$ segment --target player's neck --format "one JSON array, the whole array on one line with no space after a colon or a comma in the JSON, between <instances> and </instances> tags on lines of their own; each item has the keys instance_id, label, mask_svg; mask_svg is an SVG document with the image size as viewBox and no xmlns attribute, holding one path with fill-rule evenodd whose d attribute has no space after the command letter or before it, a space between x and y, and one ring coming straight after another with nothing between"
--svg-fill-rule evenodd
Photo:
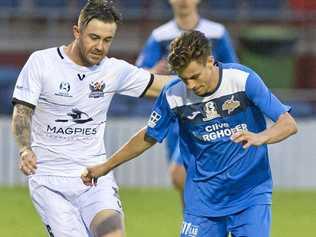
<instances>
[{"instance_id":1,"label":"player's neck","mask_svg":"<svg viewBox=\"0 0 316 237\"><path fill-rule=\"evenodd\" d=\"M64 51L69 58L76 64L77 64L81 66L87 66L83 61L80 56L80 53L79 48L75 41L74 41L68 45L64 48Z\"/></svg>"},{"instance_id":2,"label":"player's neck","mask_svg":"<svg viewBox=\"0 0 316 237\"><path fill-rule=\"evenodd\" d=\"M179 16L175 16L175 19L176 23L180 29L187 31L192 30L196 27L199 21L200 17L198 13L194 11L190 14L182 16L178 15Z\"/></svg>"},{"instance_id":3,"label":"player's neck","mask_svg":"<svg viewBox=\"0 0 316 237\"><path fill-rule=\"evenodd\" d=\"M208 93L213 93L218 88L218 84L220 79L220 73L219 68L218 66L214 66L211 71L210 73L210 77L212 78L210 82L210 85Z\"/></svg>"}]
</instances>

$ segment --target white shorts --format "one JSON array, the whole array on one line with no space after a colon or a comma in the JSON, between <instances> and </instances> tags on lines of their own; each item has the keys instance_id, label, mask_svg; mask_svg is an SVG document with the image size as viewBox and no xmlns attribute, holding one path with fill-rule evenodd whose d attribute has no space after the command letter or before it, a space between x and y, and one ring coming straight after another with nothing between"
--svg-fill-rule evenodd
<instances>
[{"instance_id":1,"label":"white shorts","mask_svg":"<svg viewBox=\"0 0 316 237\"><path fill-rule=\"evenodd\" d=\"M79 177L42 176L30 176L28 181L31 197L35 207L38 212L48 231L52 233L50 236L61 237L84 237L91 236L89 229L90 224L95 215L102 210L107 209L115 210L123 214L121 204L118 193L118 187L112 175L112 174L99 178L96 187L89 187L83 184Z\"/></svg>"}]
</instances>

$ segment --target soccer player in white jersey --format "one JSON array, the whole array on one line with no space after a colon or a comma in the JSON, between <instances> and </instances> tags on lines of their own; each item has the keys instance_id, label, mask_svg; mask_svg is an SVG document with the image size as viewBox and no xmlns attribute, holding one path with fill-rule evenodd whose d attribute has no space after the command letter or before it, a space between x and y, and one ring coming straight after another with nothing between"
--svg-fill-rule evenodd
<instances>
[{"instance_id":1,"label":"soccer player in white jersey","mask_svg":"<svg viewBox=\"0 0 316 237\"><path fill-rule=\"evenodd\" d=\"M226 28L223 24L209 20L200 16L198 10L199 0L168 0L171 6L174 14L174 18L166 23L154 29L145 44L140 54L137 59L136 64L141 67L148 69L153 73L170 74L167 64L168 46L173 39L181 35L182 32L193 30L197 30L203 32L212 46L212 54L217 61L224 63L234 63L238 62L235 50L230 36ZM172 183L181 196L182 197L185 175L184 162L189 159L188 154L184 153L180 155L179 150L179 131L177 124L169 131L167 138L167 156L169 163L169 170Z\"/></svg>"},{"instance_id":2,"label":"soccer player in white jersey","mask_svg":"<svg viewBox=\"0 0 316 237\"><path fill-rule=\"evenodd\" d=\"M88 168L82 178L85 184L92 185L92 181L121 164L136 157L157 142L162 142L166 136L171 124L176 120L180 129L180 152L191 152L190 160L185 162L187 175L184 191L184 219L181 231L181 237L224 237L229 236L268 237L270 232L272 191L272 179L268 155L267 144L276 143L285 139L297 131L296 122L289 113L290 107L283 104L277 99L265 85L259 76L251 69L237 63L216 63L209 54L210 50L207 39L203 33L194 31L183 34L172 42L168 62L179 77L164 88L153 107L153 111L146 127L137 134L122 148L103 164ZM274 121L273 125L267 128L264 115ZM188 147L186 151L181 150L184 146Z\"/></svg>"},{"instance_id":3,"label":"soccer player in white jersey","mask_svg":"<svg viewBox=\"0 0 316 237\"><path fill-rule=\"evenodd\" d=\"M121 205L118 194L118 187L111 173L99 180L100 185L92 188L83 185L80 178L81 172L85 166L101 163L106 159L104 143L104 132L107 119L107 112L112 98L115 93L136 97L157 95L164 84L170 78L161 76L156 80L149 72L129 64L125 61L106 57L114 37L120 17L111 1L97 0L90 0L81 10L77 25L73 26L74 41L67 45L37 51L32 54L23 68L18 78L13 96L14 109L12 121L12 129L18 145L20 154L20 169L27 177L32 201L50 235L57 237L79 237L94 236L119 237L124 236L124 230Z\"/></svg>"}]
</instances>

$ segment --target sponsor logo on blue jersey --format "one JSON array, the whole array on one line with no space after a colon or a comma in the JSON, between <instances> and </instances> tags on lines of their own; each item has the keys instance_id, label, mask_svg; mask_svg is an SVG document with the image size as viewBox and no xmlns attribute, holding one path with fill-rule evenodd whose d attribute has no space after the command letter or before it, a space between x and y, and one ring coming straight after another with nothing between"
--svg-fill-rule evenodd
<instances>
[{"instance_id":1,"label":"sponsor logo on blue jersey","mask_svg":"<svg viewBox=\"0 0 316 237\"><path fill-rule=\"evenodd\" d=\"M181 234L186 236L189 237L197 237L199 228L198 226L194 225L191 223L187 222L183 222L182 225L181 230Z\"/></svg>"},{"instance_id":2,"label":"sponsor logo on blue jersey","mask_svg":"<svg viewBox=\"0 0 316 237\"><path fill-rule=\"evenodd\" d=\"M236 125L237 126L232 127L227 123L217 123L210 125L206 125L204 128L204 132L201 134L195 136L199 137L197 138L206 142L214 141L218 139L220 139L224 137L229 137L233 135L235 133L242 131L248 131L247 124L244 123Z\"/></svg>"}]
</instances>

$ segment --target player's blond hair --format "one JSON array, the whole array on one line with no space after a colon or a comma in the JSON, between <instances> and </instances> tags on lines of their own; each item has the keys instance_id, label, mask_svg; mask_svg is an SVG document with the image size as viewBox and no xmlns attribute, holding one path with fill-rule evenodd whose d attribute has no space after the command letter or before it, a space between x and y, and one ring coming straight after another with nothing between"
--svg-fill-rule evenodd
<instances>
[{"instance_id":1,"label":"player's blond hair","mask_svg":"<svg viewBox=\"0 0 316 237\"><path fill-rule=\"evenodd\" d=\"M180 72L186 68L191 61L196 61L202 64L205 64L209 56L211 51L211 47L209 42L207 38L206 38L204 34L198 31L191 31L183 33L180 37L173 40L170 45L170 51L168 57L168 62L171 70L177 73Z\"/></svg>"}]
</instances>

